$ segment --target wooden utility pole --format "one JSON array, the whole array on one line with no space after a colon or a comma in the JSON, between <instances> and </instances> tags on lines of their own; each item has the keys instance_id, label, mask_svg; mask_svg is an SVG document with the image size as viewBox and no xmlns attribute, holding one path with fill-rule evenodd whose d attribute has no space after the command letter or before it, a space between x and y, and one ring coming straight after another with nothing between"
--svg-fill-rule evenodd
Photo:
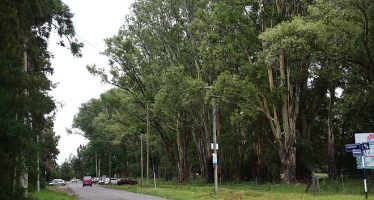
<instances>
[{"instance_id":1,"label":"wooden utility pole","mask_svg":"<svg viewBox=\"0 0 374 200\"><path fill-rule=\"evenodd\" d=\"M141 187L143 187L143 170L144 172L143 167L143 136L145 135L141 134L140 136L141 144L141 154L140 152L141 156Z\"/></svg>"},{"instance_id":2,"label":"wooden utility pole","mask_svg":"<svg viewBox=\"0 0 374 200\"><path fill-rule=\"evenodd\" d=\"M218 194L218 167L217 149L217 141L216 134L217 130L216 121L217 118L216 113L217 115L216 108L216 99L213 95L212 100L212 107L213 125L213 155L214 174L214 193L217 194ZM215 162L214 160L216 159L217 159Z\"/></svg>"},{"instance_id":3,"label":"wooden utility pole","mask_svg":"<svg viewBox=\"0 0 374 200\"><path fill-rule=\"evenodd\" d=\"M37 192L40 192L40 167L39 169L40 157L39 147L38 145L37 154ZM39 136L37 133L37 144L39 144Z\"/></svg>"},{"instance_id":4,"label":"wooden utility pole","mask_svg":"<svg viewBox=\"0 0 374 200\"><path fill-rule=\"evenodd\" d=\"M146 183L148 186L149 176L149 136L150 132L149 127L150 129L149 124L149 106L147 102L147 108L146 106L147 112L147 126L146 143L146 149L147 153L146 158Z\"/></svg>"},{"instance_id":5,"label":"wooden utility pole","mask_svg":"<svg viewBox=\"0 0 374 200\"><path fill-rule=\"evenodd\" d=\"M95 174L96 172L95 176L98 177L98 165L97 154L97 150L95 150Z\"/></svg>"}]
</instances>

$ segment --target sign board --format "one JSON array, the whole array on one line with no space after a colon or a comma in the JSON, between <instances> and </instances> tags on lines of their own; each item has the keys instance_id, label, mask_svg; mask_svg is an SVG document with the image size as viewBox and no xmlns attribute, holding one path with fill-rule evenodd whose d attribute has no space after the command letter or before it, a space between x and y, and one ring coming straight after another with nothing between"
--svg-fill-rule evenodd
<instances>
[{"instance_id":1,"label":"sign board","mask_svg":"<svg viewBox=\"0 0 374 200\"><path fill-rule=\"evenodd\" d=\"M374 133L356 133L355 136L355 143L367 143L362 145L362 148L365 150L363 156L364 156L365 168L368 169L374 169ZM360 169L362 169L362 164L361 166L362 160L360 157L356 157L357 168Z\"/></svg>"},{"instance_id":2,"label":"sign board","mask_svg":"<svg viewBox=\"0 0 374 200\"><path fill-rule=\"evenodd\" d=\"M214 147L214 143L212 143L211 144L211 148L213 151ZM215 147L216 145L216 150L218 150L218 143L215 143L216 144Z\"/></svg>"},{"instance_id":3,"label":"sign board","mask_svg":"<svg viewBox=\"0 0 374 200\"><path fill-rule=\"evenodd\" d=\"M213 157L212 161L215 166L218 162L217 155L217 154L218 153L213 153L212 156Z\"/></svg>"},{"instance_id":4,"label":"sign board","mask_svg":"<svg viewBox=\"0 0 374 200\"><path fill-rule=\"evenodd\" d=\"M353 156L356 157L360 157L361 160L361 156L363 156L362 150L358 149L360 150L354 149L352 152Z\"/></svg>"},{"instance_id":5,"label":"sign board","mask_svg":"<svg viewBox=\"0 0 374 200\"><path fill-rule=\"evenodd\" d=\"M345 148L346 152L353 152L353 150L361 150L361 144L357 143L358 144L346 144Z\"/></svg>"}]
</instances>

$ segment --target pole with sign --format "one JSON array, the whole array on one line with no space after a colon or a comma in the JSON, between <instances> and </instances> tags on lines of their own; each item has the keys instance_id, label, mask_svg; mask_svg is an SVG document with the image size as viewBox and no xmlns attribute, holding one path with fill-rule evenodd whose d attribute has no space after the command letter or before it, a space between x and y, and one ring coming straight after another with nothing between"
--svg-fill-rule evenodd
<instances>
[{"instance_id":1,"label":"pole with sign","mask_svg":"<svg viewBox=\"0 0 374 200\"><path fill-rule=\"evenodd\" d=\"M366 199L368 198L367 187L367 178L365 166L365 161L364 157L365 155L365 151L370 149L370 147L369 143L358 143L354 144L347 144L345 147L346 152L352 152L353 156L356 157L361 157L361 164L363 171L364 186L365 198Z\"/></svg>"}]
</instances>

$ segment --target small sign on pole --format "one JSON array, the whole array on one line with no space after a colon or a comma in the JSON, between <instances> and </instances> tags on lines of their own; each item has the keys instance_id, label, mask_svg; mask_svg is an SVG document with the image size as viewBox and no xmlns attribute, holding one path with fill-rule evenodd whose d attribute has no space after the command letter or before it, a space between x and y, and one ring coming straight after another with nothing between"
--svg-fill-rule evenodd
<instances>
[{"instance_id":1,"label":"small sign on pole","mask_svg":"<svg viewBox=\"0 0 374 200\"><path fill-rule=\"evenodd\" d=\"M218 163L217 154L218 153L213 153L212 156L212 161L213 165L216 165Z\"/></svg>"},{"instance_id":2,"label":"small sign on pole","mask_svg":"<svg viewBox=\"0 0 374 200\"><path fill-rule=\"evenodd\" d=\"M360 149L361 144L357 143L355 144L346 144L345 148L346 152L353 152L353 150L360 150L361 148Z\"/></svg>"},{"instance_id":3,"label":"small sign on pole","mask_svg":"<svg viewBox=\"0 0 374 200\"><path fill-rule=\"evenodd\" d=\"M216 150L220 149L218 147L218 143L215 143L215 146L213 142L212 144L211 142L211 149L214 150L214 145L216 148Z\"/></svg>"},{"instance_id":4,"label":"small sign on pole","mask_svg":"<svg viewBox=\"0 0 374 200\"><path fill-rule=\"evenodd\" d=\"M352 152L353 156L356 157L362 157L363 155L362 150L360 150L354 149Z\"/></svg>"}]
</instances>

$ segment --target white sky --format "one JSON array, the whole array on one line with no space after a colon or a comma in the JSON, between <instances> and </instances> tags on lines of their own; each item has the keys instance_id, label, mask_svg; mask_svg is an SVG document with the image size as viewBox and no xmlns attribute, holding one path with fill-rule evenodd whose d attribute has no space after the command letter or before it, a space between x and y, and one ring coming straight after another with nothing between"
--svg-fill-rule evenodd
<instances>
[{"instance_id":1,"label":"white sky","mask_svg":"<svg viewBox=\"0 0 374 200\"><path fill-rule=\"evenodd\" d=\"M64 106L58 109L54 126L55 133L61 136L58 147L60 151L57 162L59 164L63 163L71 154L76 155L76 149L81 144L86 144L87 140L79 135L67 135L66 128L71 127L74 115L78 113L78 110L81 104L86 102L92 98L98 98L101 93L111 88L112 86L101 84L99 77L93 77L86 69L86 64L96 64L99 66L107 66L107 58L99 54L99 50L103 51L105 47L103 39L116 35L120 27L124 24L125 15L130 14L129 8L133 0L62 0L69 6L71 11L74 15L73 21L79 40L85 44L85 46L82 51L84 57L80 58L74 58L68 49L56 45L56 38L51 38L49 46L49 50L55 56L52 60L52 66L54 69L54 74L50 77L53 82L58 84L57 88L50 93L56 101L61 102Z\"/></svg>"}]
</instances>

